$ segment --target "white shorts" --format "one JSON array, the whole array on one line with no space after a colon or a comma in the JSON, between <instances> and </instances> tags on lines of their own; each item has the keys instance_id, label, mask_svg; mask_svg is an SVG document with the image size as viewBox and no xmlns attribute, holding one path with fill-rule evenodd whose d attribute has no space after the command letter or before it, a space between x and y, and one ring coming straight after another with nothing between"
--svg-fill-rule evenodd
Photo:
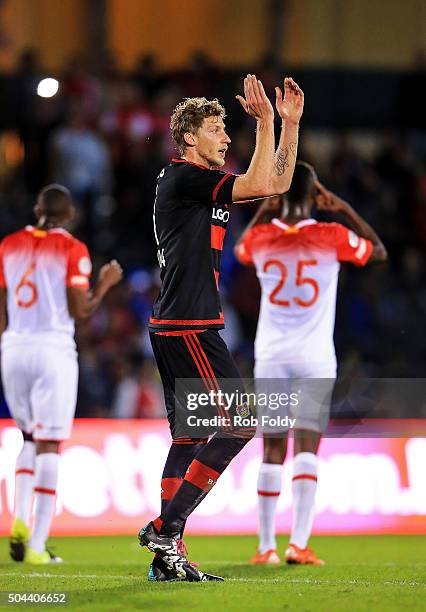
<instances>
[{"instance_id":1,"label":"white shorts","mask_svg":"<svg viewBox=\"0 0 426 612\"><path fill-rule=\"evenodd\" d=\"M4 392L9 409L19 428L25 432L32 434L35 440L48 440L59 441L69 438L76 407L78 380L78 366L76 350L68 347L62 348L46 344L19 344L21 345L3 347L1 357L1 370Z\"/></svg>"},{"instance_id":2,"label":"white shorts","mask_svg":"<svg viewBox=\"0 0 426 612\"><path fill-rule=\"evenodd\" d=\"M259 424L258 431L268 434L274 433L279 434L285 433L292 429L301 429L322 432L326 429L329 421L331 400L336 377L336 363L305 363L285 364L268 361L257 360L255 364L255 376L257 400L257 416Z\"/></svg>"}]
</instances>

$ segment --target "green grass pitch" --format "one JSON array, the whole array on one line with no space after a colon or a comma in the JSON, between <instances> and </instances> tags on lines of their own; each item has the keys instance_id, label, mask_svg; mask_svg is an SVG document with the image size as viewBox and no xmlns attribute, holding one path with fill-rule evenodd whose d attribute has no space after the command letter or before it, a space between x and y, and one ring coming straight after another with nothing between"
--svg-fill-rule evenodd
<instances>
[{"instance_id":1,"label":"green grass pitch","mask_svg":"<svg viewBox=\"0 0 426 612\"><path fill-rule=\"evenodd\" d=\"M80 610L196 610L221 612L254 610L258 611L297 610L326 612L341 610L347 612L362 611L426 610L426 536L389 536L317 537L312 539L312 546L327 563L325 567L269 566L252 566L247 563L256 548L256 539L252 537L188 537L186 541L190 552L190 558L199 562L202 569L224 576L226 583L201 584L187 583L153 583L146 581L150 554L139 546L135 537L87 537L51 538L51 544L55 552L65 558L65 564L38 567L11 563L7 554L7 540L3 539L0 551L0 591L68 592L69 604L60 608ZM26 605L22 609L55 610L58 606ZM279 543L281 553L287 540L281 536ZM4 605L0 609L9 610L16 606Z\"/></svg>"}]
</instances>

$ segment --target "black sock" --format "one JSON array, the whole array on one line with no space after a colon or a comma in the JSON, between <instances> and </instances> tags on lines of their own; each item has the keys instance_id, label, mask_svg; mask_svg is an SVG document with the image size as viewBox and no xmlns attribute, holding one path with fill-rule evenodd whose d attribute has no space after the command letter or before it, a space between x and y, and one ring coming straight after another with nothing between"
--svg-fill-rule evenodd
<instances>
[{"instance_id":1,"label":"black sock","mask_svg":"<svg viewBox=\"0 0 426 612\"><path fill-rule=\"evenodd\" d=\"M181 531L187 518L205 497L214 485L221 474L226 468L230 462L243 448L247 442L251 439L251 435L247 436L226 435L222 434L219 438L217 434L200 450L195 459L191 463L183 481L173 498L155 522L156 527L160 528L161 534L177 536Z\"/></svg>"},{"instance_id":2,"label":"black sock","mask_svg":"<svg viewBox=\"0 0 426 612\"><path fill-rule=\"evenodd\" d=\"M161 515L165 512L167 507L181 485L184 477L189 466L193 460L207 443L207 439L195 439L183 442L178 440L173 441L171 446L164 466L161 483ZM183 522L180 534L182 539L186 521Z\"/></svg>"}]
</instances>

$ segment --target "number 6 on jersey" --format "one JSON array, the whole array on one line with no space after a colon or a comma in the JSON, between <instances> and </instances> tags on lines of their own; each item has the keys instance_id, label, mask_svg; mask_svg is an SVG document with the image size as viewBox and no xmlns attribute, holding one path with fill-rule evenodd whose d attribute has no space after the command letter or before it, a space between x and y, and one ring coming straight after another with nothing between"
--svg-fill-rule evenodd
<instances>
[{"instance_id":1,"label":"number 6 on jersey","mask_svg":"<svg viewBox=\"0 0 426 612\"><path fill-rule=\"evenodd\" d=\"M33 261L30 265L22 277L20 281L16 287L15 294L15 301L17 306L21 308L29 308L34 305L37 301L38 297L38 293L36 285L33 281L29 280L29 278L35 270L35 264Z\"/></svg>"}]
</instances>

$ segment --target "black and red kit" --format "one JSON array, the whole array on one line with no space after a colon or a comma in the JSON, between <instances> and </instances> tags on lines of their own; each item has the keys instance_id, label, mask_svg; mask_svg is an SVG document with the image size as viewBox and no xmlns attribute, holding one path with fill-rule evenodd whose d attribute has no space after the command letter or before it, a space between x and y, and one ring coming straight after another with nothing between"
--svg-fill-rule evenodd
<instances>
[{"instance_id":1,"label":"black and red kit","mask_svg":"<svg viewBox=\"0 0 426 612\"><path fill-rule=\"evenodd\" d=\"M149 325L150 331L189 329L220 329L224 327L224 319L218 289L220 258L230 213L229 206L232 202L232 190L236 176L219 170L214 170L176 158L160 172L158 179L154 211L154 230L161 276L161 291L155 303Z\"/></svg>"}]
</instances>

